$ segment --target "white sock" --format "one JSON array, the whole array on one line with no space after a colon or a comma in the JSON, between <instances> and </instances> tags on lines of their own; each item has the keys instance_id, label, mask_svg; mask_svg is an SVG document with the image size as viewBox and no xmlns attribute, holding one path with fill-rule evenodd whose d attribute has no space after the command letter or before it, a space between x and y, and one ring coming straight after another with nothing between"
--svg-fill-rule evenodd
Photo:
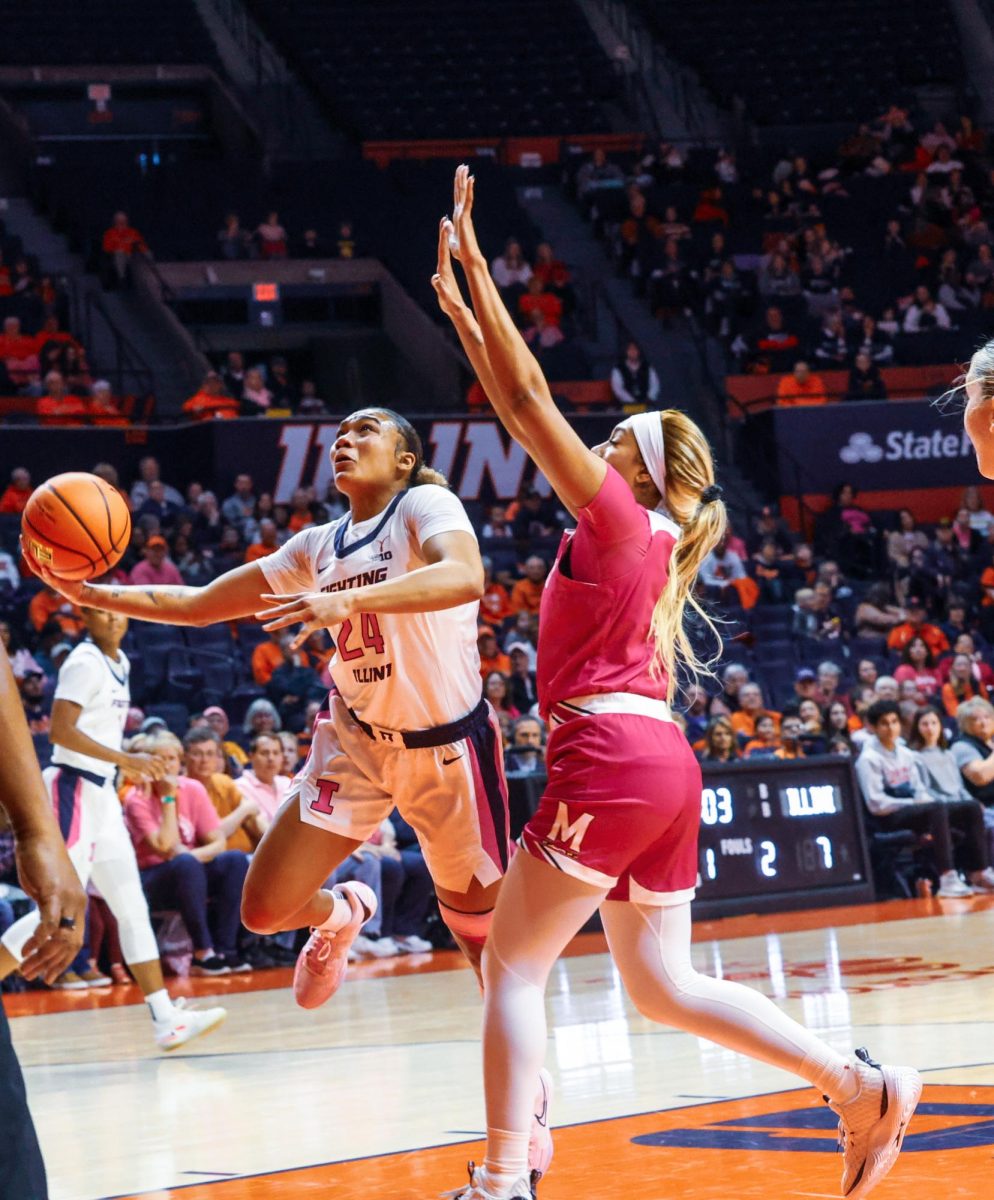
<instances>
[{"instance_id":1,"label":"white sock","mask_svg":"<svg viewBox=\"0 0 994 1200\"><path fill-rule=\"evenodd\" d=\"M145 1000L150 1010L153 1020L157 1022L164 1022L171 1018L174 1008L170 997L166 989L162 988L146 996Z\"/></svg>"},{"instance_id":2,"label":"white sock","mask_svg":"<svg viewBox=\"0 0 994 1200\"><path fill-rule=\"evenodd\" d=\"M332 909L326 920L314 928L327 932L337 932L352 920L352 909L348 901L336 890L332 890L329 894L332 900Z\"/></svg>"},{"instance_id":3,"label":"white sock","mask_svg":"<svg viewBox=\"0 0 994 1200\"><path fill-rule=\"evenodd\" d=\"M528 1151L530 1132L520 1133L494 1128L487 1126L487 1152L484 1165L488 1190L498 1193L508 1192L519 1179L528 1174Z\"/></svg>"}]
</instances>

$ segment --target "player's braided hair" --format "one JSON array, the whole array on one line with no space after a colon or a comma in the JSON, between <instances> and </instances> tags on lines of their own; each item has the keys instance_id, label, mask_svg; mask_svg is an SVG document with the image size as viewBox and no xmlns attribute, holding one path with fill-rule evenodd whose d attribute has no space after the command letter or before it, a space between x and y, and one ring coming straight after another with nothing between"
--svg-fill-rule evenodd
<instances>
[{"instance_id":1,"label":"player's braided hair","mask_svg":"<svg viewBox=\"0 0 994 1200\"><path fill-rule=\"evenodd\" d=\"M414 454L416 460L408 481L408 486L412 487L427 484L433 484L447 488L449 484L444 475L426 466L422 441L417 431L405 417L387 408L378 408L377 411L383 414L396 428L400 435L399 452L408 452Z\"/></svg>"}]
</instances>

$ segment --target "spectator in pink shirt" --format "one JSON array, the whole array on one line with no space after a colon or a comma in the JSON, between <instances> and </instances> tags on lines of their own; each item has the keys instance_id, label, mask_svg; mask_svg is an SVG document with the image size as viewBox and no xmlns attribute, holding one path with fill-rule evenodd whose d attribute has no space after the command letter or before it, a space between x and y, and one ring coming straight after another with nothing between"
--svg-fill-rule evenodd
<instances>
[{"instance_id":1,"label":"spectator in pink shirt","mask_svg":"<svg viewBox=\"0 0 994 1200\"><path fill-rule=\"evenodd\" d=\"M226 842L217 813L202 783L182 775L183 746L173 734L162 732L149 739L143 749L164 759L167 775L150 785L130 787L124 797L124 817L135 848L143 888L151 911L178 910L195 947L191 974L215 976L251 969L236 953L240 925L240 898L250 859L245 852L225 849Z\"/></svg>"},{"instance_id":2,"label":"spectator in pink shirt","mask_svg":"<svg viewBox=\"0 0 994 1200\"><path fill-rule=\"evenodd\" d=\"M177 567L168 556L168 544L163 536L156 534L146 540L144 551L144 560L136 565L131 572L130 579L131 584L144 586L162 584L183 586L184 581Z\"/></svg>"},{"instance_id":3,"label":"spectator in pink shirt","mask_svg":"<svg viewBox=\"0 0 994 1200\"><path fill-rule=\"evenodd\" d=\"M283 764L283 748L277 733L260 733L253 738L250 747L249 767L236 781L236 785L246 799L254 801L258 806L262 822L268 825L287 796L291 780L280 772Z\"/></svg>"}]
</instances>

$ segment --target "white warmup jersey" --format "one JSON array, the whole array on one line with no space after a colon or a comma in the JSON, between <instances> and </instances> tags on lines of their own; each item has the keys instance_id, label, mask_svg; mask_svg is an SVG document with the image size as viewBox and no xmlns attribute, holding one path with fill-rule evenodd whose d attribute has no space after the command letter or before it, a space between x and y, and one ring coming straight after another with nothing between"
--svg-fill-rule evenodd
<instances>
[{"instance_id":1,"label":"white warmup jersey","mask_svg":"<svg viewBox=\"0 0 994 1200\"><path fill-rule=\"evenodd\" d=\"M110 660L93 642L85 641L75 647L63 663L58 675L55 698L73 702L82 708L75 727L93 740L115 751L120 751L130 702L129 678L130 664L124 652L120 650L117 661ZM69 766L97 774L106 779L112 779L117 770L113 764L54 745L51 762L57 766Z\"/></svg>"},{"instance_id":2,"label":"white warmup jersey","mask_svg":"<svg viewBox=\"0 0 994 1200\"><path fill-rule=\"evenodd\" d=\"M337 648L329 669L341 698L364 720L387 729L416 730L447 724L464 716L478 705L481 695L480 664L476 640L477 600L455 607L426 613L358 614L329 630ZM435 485L420 485L397 495L381 514L353 526L349 515L322 526L302 530L275 553L257 561L275 594L320 590L330 592L375 584L427 565L421 546L433 536L459 530L476 535L461 503L448 489Z\"/></svg>"}]
</instances>

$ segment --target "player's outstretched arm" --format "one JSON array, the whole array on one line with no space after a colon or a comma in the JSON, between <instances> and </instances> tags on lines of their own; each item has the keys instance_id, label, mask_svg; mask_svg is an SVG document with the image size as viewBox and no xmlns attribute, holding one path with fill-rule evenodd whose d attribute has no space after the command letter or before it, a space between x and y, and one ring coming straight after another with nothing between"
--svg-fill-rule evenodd
<instances>
[{"instance_id":1,"label":"player's outstretched arm","mask_svg":"<svg viewBox=\"0 0 994 1200\"><path fill-rule=\"evenodd\" d=\"M260 596L270 588L258 563L244 564L224 574L203 587L159 585L141 586L109 584L101 585L69 581L58 578L27 555L29 566L47 585L74 604L116 612L133 619L177 625L204 626L217 622L250 617L259 607Z\"/></svg>"},{"instance_id":2,"label":"player's outstretched arm","mask_svg":"<svg viewBox=\"0 0 994 1200\"><path fill-rule=\"evenodd\" d=\"M16 685L6 653L0 647L0 724L4 737L4 748L0 758L0 803L7 812L14 833L18 877L25 892L37 903L42 921L26 945L21 970L26 979L41 977L50 983L69 966L83 941L86 898L56 823L41 775ZM68 928L59 922L72 922Z\"/></svg>"},{"instance_id":3,"label":"player's outstretched arm","mask_svg":"<svg viewBox=\"0 0 994 1200\"><path fill-rule=\"evenodd\" d=\"M418 613L441 610L480 599L484 590L484 573L477 540L470 533L454 530L428 538L421 549L427 565L379 583L339 592L306 592L291 596L264 595L263 599L275 607L257 614L268 632L298 624L302 626L291 645L294 650L300 648L313 631L336 626L360 613Z\"/></svg>"},{"instance_id":4,"label":"player's outstretched arm","mask_svg":"<svg viewBox=\"0 0 994 1200\"><path fill-rule=\"evenodd\" d=\"M455 171L453 220L443 220L439 233L437 270L432 281L442 309L450 317L476 373L502 423L539 466L565 504L574 511L588 504L601 488L607 469L603 461L589 450L556 407L540 367L508 313L477 242L472 217L475 182L465 165ZM453 252L462 265L471 296L472 311L464 304L451 262Z\"/></svg>"}]
</instances>

